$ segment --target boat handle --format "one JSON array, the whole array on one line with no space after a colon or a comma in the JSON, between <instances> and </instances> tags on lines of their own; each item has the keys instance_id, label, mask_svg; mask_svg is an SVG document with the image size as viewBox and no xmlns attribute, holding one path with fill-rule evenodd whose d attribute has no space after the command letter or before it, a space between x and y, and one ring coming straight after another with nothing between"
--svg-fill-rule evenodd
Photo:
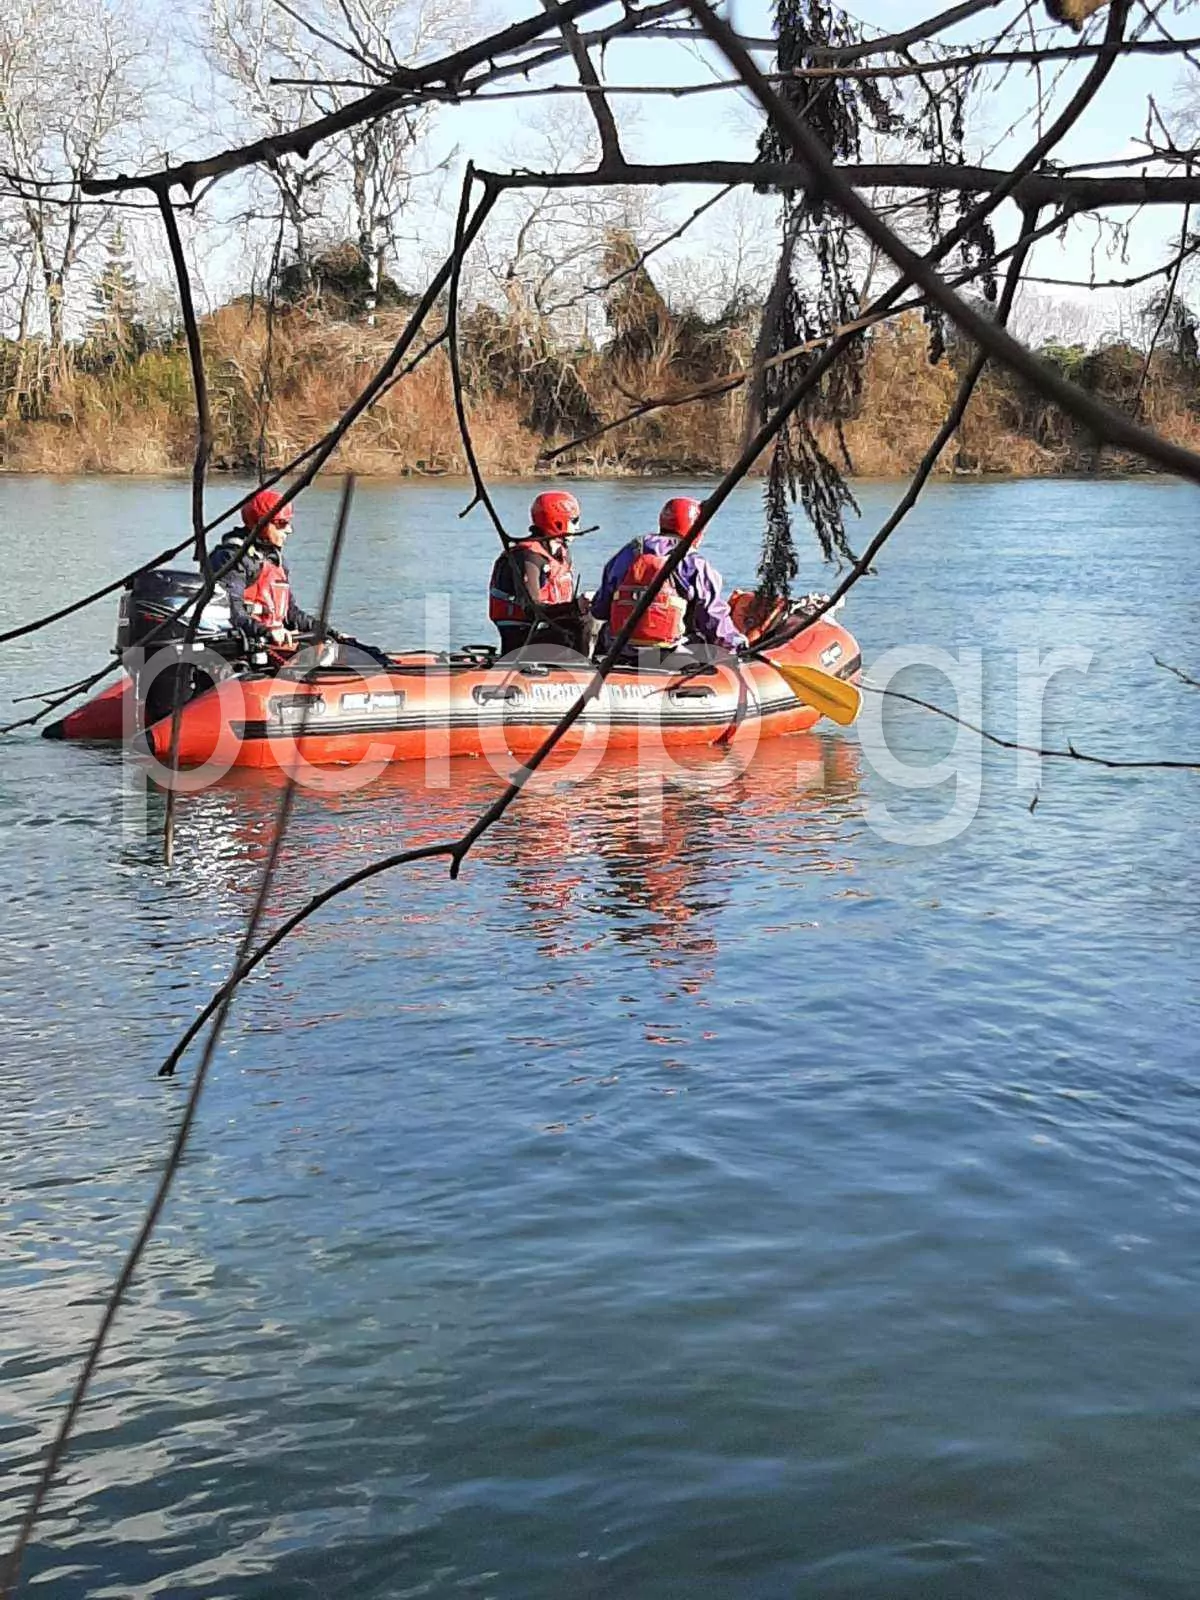
<instances>
[{"instance_id":1,"label":"boat handle","mask_svg":"<svg viewBox=\"0 0 1200 1600\"><path fill-rule=\"evenodd\" d=\"M473 696L476 702L481 705L497 702L510 703L522 698L521 690L515 685L492 686L478 685L473 690Z\"/></svg>"},{"instance_id":2,"label":"boat handle","mask_svg":"<svg viewBox=\"0 0 1200 1600\"><path fill-rule=\"evenodd\" d=\"M670 690L672 700L691 699L708 699L714 697L714 690L708 686L686 686Z\"/></svg>"}]
</instances>

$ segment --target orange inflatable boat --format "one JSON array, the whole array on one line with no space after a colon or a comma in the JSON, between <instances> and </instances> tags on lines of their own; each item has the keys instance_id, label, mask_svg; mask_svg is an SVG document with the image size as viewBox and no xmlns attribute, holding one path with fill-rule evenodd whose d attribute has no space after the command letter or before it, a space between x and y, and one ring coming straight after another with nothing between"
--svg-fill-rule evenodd
<instances>
[{"instance_id":1,"label":"orange inflatable boat","mask_svg":"<svg viewBox=\"0 0 1200 1600\"><path fill-rule=\"evenodd\" d=\"M443 653L407 652L376 659L349 646L335 664L308 670L276 660L265 670L239 667L183 704L179 721L178 763L181 768L278 768L288 771L301 764L355 766L465 755L525 759L535 751L593 678L587 662L547 648L528 659L496 659L488 646ZM859 648L852 635L829 615L807 624L802 607L772 628L770 648L734 659L677 659L670 665L616 668L563 740L562 750L668 750L705 745L752 746L760 739L810 730L821 713L798 699L773 664L806 665L854 682L861 667ZM49 738L130 741L160 764L170 758L171 716L163 716L143 727L133 679L128 676L45 731Z\"/></svg>"}]
</instances>

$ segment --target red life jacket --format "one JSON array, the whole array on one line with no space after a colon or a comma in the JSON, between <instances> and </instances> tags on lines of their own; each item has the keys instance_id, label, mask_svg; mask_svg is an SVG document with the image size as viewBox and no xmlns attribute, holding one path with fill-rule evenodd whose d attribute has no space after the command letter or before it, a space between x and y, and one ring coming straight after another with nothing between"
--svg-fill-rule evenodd
<instances>
[{"instance_id":1,"label":"red life jacket","mask_svg":"<svg viewBox=\"0 0 1200 1600\"><path fill-rule=\"evenodd\" d=\"M541 562L541 579L536 598L539 606L563 605L573 599L575 583L573 567L563 545L556 543L548 546L540 540L517 541L499 556L493 566L489 589L489 619L495 623L529 624L536 618L526 592L522 570L522 552L532 551Z\"/></svg>"},{"instance_id":2,"label":"red life jacket","mask_svg":"<svg viewBox=\"0 0 1200 1600\"><path fill-rule=\"evenodd\" d=\"M671 647L681 642L686 633L688 604L669 578L639 621L629 643L635 646ZM647 551L639 538L634 543L635 556L623 579L614 590L609 611L609 626L613 636L622 630L649 586L666 564L668 557Z\"/></svg>"},{"instance_id":3,"label":"red life jacket","mask_svg":"<svg viewBox=\"0 0 1200 1600\"><path fill-rule=\"evenodd\" d=\"M286 627L291 605L291 595L289 578L282 564L264 558L256 576L245 585L244 601L248 614L268 629Z\"/></svg>"}]
</instances>

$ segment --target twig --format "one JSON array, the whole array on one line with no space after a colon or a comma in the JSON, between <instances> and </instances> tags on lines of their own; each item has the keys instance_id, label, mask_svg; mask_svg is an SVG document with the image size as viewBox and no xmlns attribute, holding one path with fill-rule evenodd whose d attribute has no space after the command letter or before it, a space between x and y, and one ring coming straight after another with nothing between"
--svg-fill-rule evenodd
<instances>
[{"instance_id":1,"label":"twig","mask_svg":"<svg viewBox=\"0 0 1200 1600\"><path fill-rule=\"evenodd\" d=\"M1074 60L1097 55L1104 49L1103 44L1076 43L1071 45L1050 46L1002 51L985 49L920 61L869 67L814 66L794 69L792 76L800 79L835 77L842 79L900 79L913 76L924 76L978 66L1036 65L1049 60L1061 59ZM1160 56L1184 53L1200 46L1200 39L1173 40L1124 41L1119 52L1123 58L1144 55Z\"/></svg>"},{"instance_id":2,"label":"twig","mask_svg":"<svg viewBox=\"0 0 1200 1600\"><path fill-rule=\"evenodd\" d=\"M1174 272L1177 266L1190 259L1200 251L1200 239L1157 267L1128 278L1103 280L1076 280L1029 274L1025 279L1026 283L1059 287L1071 287L1089 289L1126 289L1139 286L1160 277L1167 276Z\"/></svg>"},{"instance_id":3,"label":"twig","mask_svg":"<svg viewBox=\"0 0 1200 1600\"><path fill-rule=\"evenodd\" d=\"M459 296L462 264L466 253L471 194L475 179L473 164L468 162L464 175L456 224L448 297L448 348L454 407L464 452L474 487L473 498L459 515L465 517L478 503L483 505L505 549L512 542L488 491L480 470L467 415L462 377L458 332ZM484 191L476 217L472 238L495 203L496 193L485 181Z\"/></svg>"},{"instance_id":4,"label":"twig","mask_svg":"<svg viewBox=\"0 0 1200 1600\"><path fill-rule=\"evenodd\" d=\"M1162 660L1155 654L1152 658L1157 666L1172 674L1180 681L1190 687L1200 689L1200 681L1192 677L1176 666Z\"/></svg>"},{"instance_id":5,"label":"twig","mask_svg":"<svg viewBox=\"0 0 1200 1600\"><path fill-rule=\"evenodd\" d=\"M898 189L940 193L987 194L1007 185L1006 195L1024 208L1070 205L1077 212L1115 207L1180 204L1200 201L1200 177L1129 174L1103 178L1075 177L1054 172L1033 172L1011 184L1012 170L949 163L829 164L829 177L845 190ZM816 177L807 164L714 160L690 163L627 164L578 172L495 172L479 168L476 175L493 179L501 189L692 185L760 185L774 189L825 193L825 179Z\"/></svg>"},{"instance_id":6,"label":"twig","mask_svg":"<svg viewBox=\"0 0 1200 1600\"><path fill-rule=\"evenodd\" d=\"M49 613L10 629L0 635L0 645L42 629L76 612L125 587L139 576L163 564L193 544L195 538L190 534L186 539L162 551L137 567L84 596Z\"/></svg>"},{"instance_id":7,"label":"twig","mask_svg":"<svg viewBox=\"0 0 1200 1600\"><path fill-rule=\"evenodd\" d=\"M191 289L191 283L175 214L168 190L164 187L156 192L177 282L196 405L197 435L192 477L191 504L195 559L207 583L213 577L207 548L204 515L205 474L212 444L212 422L200 334ZM174 676L169 767L176 769L181 725L184 673L179 669ZM167 793L164 823L164 859L168 868L173 864L176 788L172 784ZM183 654L189 653L199 624L200 608L196 606L189 617L183 644Z\"/></svg>"},{"instance_id":8,"label":"twig","mask_svg":"<svg viewBox=\"0 0 1200 1600\"><path fill-rule=\"evenodd\" d=\"M596 123L600 141L602 162L617 164L624 160L613 112L606 98L594 65L574 23L563 21L560 31L578 72L581 90L586 94L589 108ZM554 9L554 0L540 0L546 11Z\"/></svg>"},{"instance_id":9,"label":"twig","mask_svg":"<svg viewBox=\"0 0 1200 1600\"><path fill-rule=\"evenodd\" d=\"M734 185L725 187L697 207L675 228L642 251L635 260L602 283L585 285L578 294L548 307L546 314L550 316L572 308L591 296L604 294L639 271L654 254L680 238L708 211L734 191Z\"/></svg>"},{"instance_id":10,"label":"twig","mask_svg":"<svg viewBox=\"0 0 1200 1600\"><path fill-rule=\"evenodd\" d=\"M391 83L288 133L271 135L202 160L190 161L152 173L83 180L83 193L100 196L136 189L179 185L189 194L201 179L222 177L256 163L277 161L284 153L307 157L318 143L404 106L404 91L461 78L469 69L527 45L561 24L600 8L607 0L564 0L546 12L523 20L418 69L395 69Z\"/></svg>"},{"instance_id":11,"label":"twig","mask_svg":"<svg viewBox=\"0 0 1200 1600\"><path fill-rule=\"evenodd\" d=\"M59 708L97 684L119 668L120 662L114 661L81 680L67 692L49 701L43 709L29 716L0 727L0 735L7 735L24 728L37 725Z\"/></svg>"},{"instance_id":12,"label":"twig","mask_svg":"<svg viewBox=\"0 0 1200 1600\"><path fill-rule=\"evenodd\" d=\"M197 434L192 479L192 519L196 561L206 575L209 570L204 513L204 491L205 475L212 444L212 422L200 335L191 288L191 283L174 210L168 191L161 187L156 195L165 230L178 288L197 411Z\"/></svg>"},{"instance_id":13,"label":"twig","mask_svg":"<svg viewBox=\"0 0 1200 1600\"><path fill-rule=\"evenodd\" d=\"M274 0L275 5L313 37L372 71L379 72L386 76L389 70L387 64L348 45L334 36L321 30L300 12L289 5L286 0Z\"/></svg>"},{"instance_id":14,"label":"twig","mask_svg":"<svg viewBox=\"0 0 1200 1600\"><path fill-rule=\"evenodd\" d=\"M1042 747L1004 738L971 721L935 704L905 692L872 684L864 679L859 687L878 695L907 702L967 729L997 748L1037 755L1046 758L1068 760L1115 770L1149 770L1200 771L1200 761L1189 761L1151 758L1141 759L1112 758L1094 755L1077 750L1069 742L1067 748Z\"/></svg>"},{"instance_id":15,"label":"twig","mask_svg":"<svg viewBox=\"0 0 1200 1600\"><path fill-rule=\"evenodd\" d=\"M1005 50L983 48L955 55L866 67L826 65L796 67L787 72L763 73L768 82L894 80L968 71L977 67L993 68L1027 64L1035 68L1049 60L1075 61L1100 54L1103 44L1080 44ZM484 92L498 75L489 72L456 87L412 91L415 98L454 106L536 98L589 96L595 92L580 84L546 84L527 88ZM745 89L737 76L682 84L605 83L602 90L604 96L684 98ZM1127 41L1121 45L1121 57L1186 55L1200 47L1200 38ZM281 76L270 78L273 86L369 89L376 84L362 79ZM689 37L699 37L694 30L686 30Z\"/></svg>"},{"instance_id":16,"label":"twig","mask_svg":"<svg viewBox=\"0 0 1200 1600\"><path fill-rule=\"evenodd\" d=\"M807 48L811 59L845 64L873 55L891 53L931 38L951 27L1000 4L1003 0L965 0L958 4L903 31L862 40L853 44L835 46L812 44ZM737 42L746 49L775 51L779 41L773 36L752 36L737 34ZM664 36L698 38L703 37L694 29L662 29Z\"/></svg>"},{"instance_id":17,"label":"twig","mask_svg":"<svg viewBox=\"0 0 1200 1600\"><path fill-rule=\"evenodd\" d=\"M1134 399L1134 405L1138 414L1142 413L1144 392L1150 369L1157 346L1173 306L1188 246L1191 209L1190 204L1184 207L1180 233L1180 242L1173 270L1164 294L1162 308L1147 348Z\"/></svg>"}]
</instances>

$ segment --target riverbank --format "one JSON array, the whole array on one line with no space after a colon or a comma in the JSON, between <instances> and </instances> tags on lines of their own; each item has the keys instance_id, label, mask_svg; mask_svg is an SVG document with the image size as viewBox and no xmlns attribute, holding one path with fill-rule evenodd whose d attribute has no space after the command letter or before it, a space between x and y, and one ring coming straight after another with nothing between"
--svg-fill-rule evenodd
<instances>
[{"instance_id":1,"label":"riverbank","mask_svg":"<svg viewBox=\"0 0 1200 1600\"><path fill-rule=\"evenodd\" d=\"M671 327L662 340L635 351L588 345L565 351L527 338L497 315L476 310L461 329L463 373L473 444L488 477L528 477L558 470L576 479L722 473L740 453L745 392L737 379L754 357L749 326ZM284 465L331 429L392 351L407 321L404 311L388 312L372 328L293 308L268 316L261 305L233 304L204 320L203 331L213 424L212 470L256 474ZM190 472L195 448L195 405L186 351L177 338L131 356L75 355L0 418L0 472L169 476ZM873 332L866 350L862 388L853 415L814 423L820 446L852 479L903 476L915 470L955 395L965 354L953 346L931 363L928 328L913 314ZM938 462L940 475L1031 477L1138 470L1136 459L1105 452L1054 407L1006 373L986 373L959 431ZM366 412L330 460L330 470L381 478L435 478L466 474L447 352L438 345ZM1200 380L1170 351L1148 357L1128 344L1094 351L1048 346L1042 356L1085 388L1184 444L1200 446Z\"/></svg>"}]
</instances>

